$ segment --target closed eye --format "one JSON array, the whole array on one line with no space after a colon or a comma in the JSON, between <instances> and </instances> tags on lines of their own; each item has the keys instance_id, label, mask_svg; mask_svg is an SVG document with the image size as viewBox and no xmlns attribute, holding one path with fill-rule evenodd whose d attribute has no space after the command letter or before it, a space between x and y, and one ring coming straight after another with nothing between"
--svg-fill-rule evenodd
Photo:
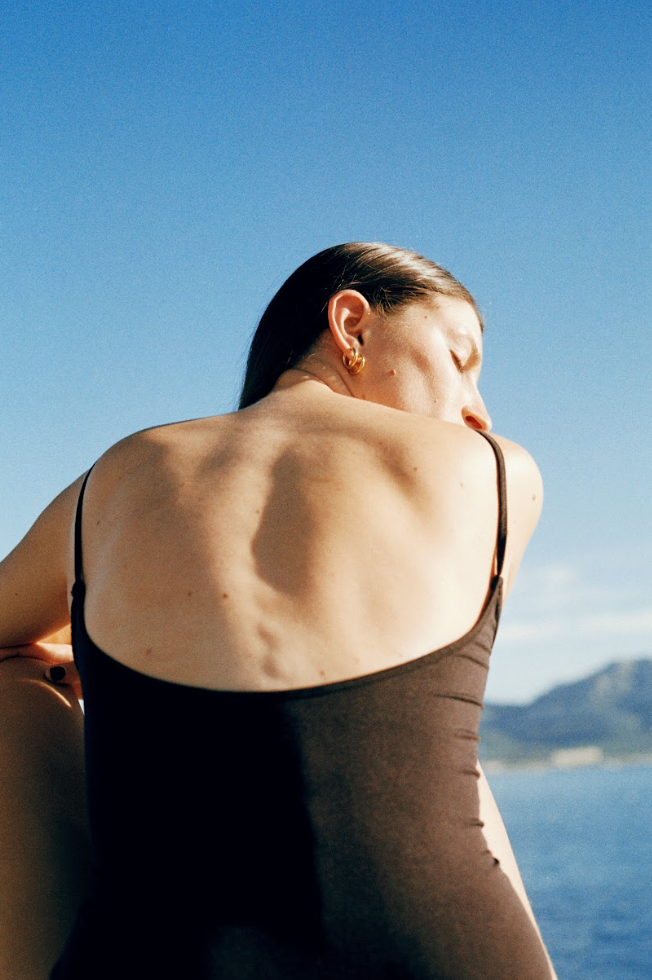
<instances>
[{"instance_id":1,"label":"closed eye","mask_svg":"<svg viewBox=\"0 0 652 980\"><path fill-rule=\"evenodd\" d=\"M464 369L464 365L460 357L452 350L450 352L453 361L458 371L458 372L462 373Z\"/></svg>"}]
</instances>

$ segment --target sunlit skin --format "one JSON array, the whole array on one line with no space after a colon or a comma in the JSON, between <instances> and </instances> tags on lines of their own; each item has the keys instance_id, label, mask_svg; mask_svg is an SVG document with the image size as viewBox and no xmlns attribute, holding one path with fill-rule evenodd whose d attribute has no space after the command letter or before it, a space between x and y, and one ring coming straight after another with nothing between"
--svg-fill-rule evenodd
<instances>
[{"instance_id":1,"label":"sunlit skin","mask_svg":"<svg viewBox=\"0 0 652 980\"><path fill-rule=\"evenodd\" d=\"M324 333L314 352L302 361L299 368L337 392L404 411L488 431L491 427L490 416L477 389L482 362L482 333L477 315L469 303L460 298L443 296L416 302L384 315L376 312L358 291L347 290L334 295L329 304L330 331ZM359 374L352 377L341 362L341 355L353 348L365 356L365 369ZM278 382L277 389L299 380L295 372L286 372Z\"/></svg>"},{"instance_id":2,"label":"sunlit skin","mask_svg":"<svg viewBox=\"0 0 652 980\"><path fill-rule=\"evenodd\" d=\"M494 568L497 513L496 466L491 448L472 429L489 429L490 418L478 390L483 338L475 310L463 300L437 296L381 316L356 290L344 290L330 299L329 328L298 366L282 375L270 396L242 412L161 427L131 436L111 448L95 465L84 503L84 565L87 584L86 619L89 634L106 653L136 670L176 682L217 689L276 690L316 685L364 674L406 662L459 638L474 625L484 605ZM48 507L29 533L0 567L0 660L24 656L67 666L67 683L77 680L68 646L37 642L67 627L73 571L73 525L81 476ZM505 575L508 591L540 512L542 491L538 470L526 451L501 438L507 469L509 523ZM487 842L529 909L507 837L487 784L480 778L480 798ZM352 348L365 356L364 371L351 376L341 359Z\"/></svg>"}]
</instances>

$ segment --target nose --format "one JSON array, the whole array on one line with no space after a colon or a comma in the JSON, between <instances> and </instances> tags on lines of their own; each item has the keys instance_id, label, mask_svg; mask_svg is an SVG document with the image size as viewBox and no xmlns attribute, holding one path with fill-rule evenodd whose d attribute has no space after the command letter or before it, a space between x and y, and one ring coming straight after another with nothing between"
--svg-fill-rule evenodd
<instances>
[{"instance_id":1,"label":"nose","mask_svg":"<svg viewBox=\"0 0 652 980\"><path fill-rule=\"evenodd\" d=\"M480 396L470 405L465 406L462 411L463 420L465 425L473 429L487 432L491 430L491 419L482 398Z\"/></svg>"}]
</instances>

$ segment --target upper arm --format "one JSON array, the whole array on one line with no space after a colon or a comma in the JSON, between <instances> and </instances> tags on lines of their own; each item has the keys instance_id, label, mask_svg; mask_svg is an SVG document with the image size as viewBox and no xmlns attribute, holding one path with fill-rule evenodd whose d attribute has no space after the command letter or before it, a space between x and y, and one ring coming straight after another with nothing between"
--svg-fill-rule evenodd
<instances>
[{"instance_id":1,"label":"upper arm","mask_svg":"<svg viewBox=\"0 0 652 980\"><path fill-rule=\"evenodd\" d=\"M69 594L74 562L74 522L79 495L86 473L82 475L54 499L11 553L0 564L0 647L21 645L52 637L70 623ZM125 474L161 451L160 444L165 440L154 430L145 430L119 441L100 457L93 468L92 493L95 503L101 507Z\"/></svg>"},{"instance_id":2,"label":"upper arm","mask_svg":"<svg viewBox=\"0 0 652 980\"><path fill-rule=\"evenodd\" d=\"M543 501L543 485L541 475L535 462L528 452L518 445L502 437L494 437L503 451L506 469L508 525L507 542L504 576L506 593L511 589L526 548L539 520Z\"/></svg>"},{"instance_id":3,"label":"upper arm","mask_svg":"<svg viewBox=\"0 0 652 980\"><path fill-rule=\"evenodd\" d=\"M34 642L49 636L64 627L69 620L68 587L72 550L72 530L78 496L83 480L83 475L66 489L45 509L25 536L14 549L0 564L0 647L19 645Z\"/></svg>"}]
</instances>

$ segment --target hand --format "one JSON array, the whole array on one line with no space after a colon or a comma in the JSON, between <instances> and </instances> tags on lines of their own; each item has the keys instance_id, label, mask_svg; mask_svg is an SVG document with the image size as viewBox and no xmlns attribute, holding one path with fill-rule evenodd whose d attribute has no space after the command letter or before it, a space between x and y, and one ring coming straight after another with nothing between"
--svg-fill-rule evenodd
<instances>
[{"instance_id":1,"label":"hand","mask_svg":"<svg viewBox=\"0 0 652 980\"><path fill-rule=\"evenodd\" d=\"M70 660L62 661L52 664L45 671L45 676L48 681L57 686L70 686L79 700L83 698L79 674L72 658Z\"/></svg>"},{"instance_id":2,"label":"hand","mask_svg":"<svg viewBox=\"0 0 652 980\"><path fill-rule=\"evenodd\" d=\"M30 649L39 647L39 653L31 655L48 662L48 666L44 673L47 680L57 686L70 686L78 698L82 699L81 682L73 658L72 648L71 644L59 643L42 642L31 645Z\"/></svg>"},{"instance_id":3,"label":"hand","mask_svg":"<svg viewBox=\"0 0 652 980\"><path fill-rule=\"evenodd\" d=\"M73 659L72 646L68 644L44 642L36 644L46 656L38 658L44 659L49 665L45 671L45 677L51 683L57 686L70 686L79 700L83 697L79 675Z\"/></svg>"},{"instance_id":4,"label":"hand","mask_svg":"<svg viewBox=\"0 0 652 980\"><path fill-rule=\"evenodd\" d=\"M72 648L70 644L66 643L37 642L9 647L0 649L0 661L14 658L23 657L31 659L40 660L52 665L61 664L67 664L73 660Z\"/></svg>"},{"instance_id":5,"label":"hand","mask_svg":"<svg viewBox=\"0 0 652 980\"><path fill-rule=\"evenodd\" d=\"M25 658L44 661L51 664L66 663L72 659L72 650L71 646L72 640L70 622L55 632L44 637L39 641L0 648L0 661L17 658Z\"/></svg>"},{"instance_id":6,"label":"hand","mask_svg":"<svg viewBox=\"0 0 652 980\"><path fill-rule=\"evenodd\" d=\"M45 679L58 686L68 686L72 687L77 697L82 698L80 679L73 658L72 648L70 644L62 643L39 642L19 646L3 648L0 652L0 661L18 658L25 658L42 661L49 666L44 672Z\"/></svg>"}]
</instances>

